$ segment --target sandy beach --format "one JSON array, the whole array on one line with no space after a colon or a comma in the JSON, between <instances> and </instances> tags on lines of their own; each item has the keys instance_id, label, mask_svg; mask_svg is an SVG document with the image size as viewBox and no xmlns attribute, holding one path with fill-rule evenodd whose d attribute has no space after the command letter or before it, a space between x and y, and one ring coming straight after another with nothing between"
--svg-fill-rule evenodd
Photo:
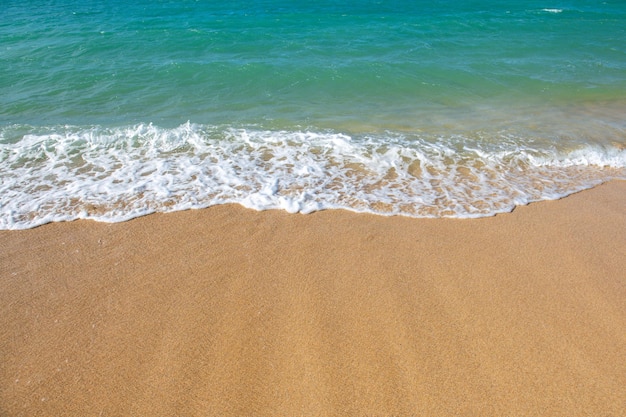
<instances>
[{"instance_id":1,"label":"sandy beach","mask_svg":"<svg viewBox=\"0 0 626 417\"><path fill-rule=\"evenodd\" d=\"M85 221L51 224L24 231L0 231L0 416L624 416L626 408L626 181L614 181L557 201L535 203L498 216L475 220L390 218L328 210L304 216L275 211L256 212L232 205L168 214L151 215L123 223L109 224Z\"/></svg>"}]
</instances>

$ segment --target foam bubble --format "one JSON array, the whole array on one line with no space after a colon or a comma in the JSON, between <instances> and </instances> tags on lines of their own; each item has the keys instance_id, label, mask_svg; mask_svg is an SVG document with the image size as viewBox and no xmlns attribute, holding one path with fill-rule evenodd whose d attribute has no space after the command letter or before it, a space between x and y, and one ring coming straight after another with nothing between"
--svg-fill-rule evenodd
<instances>
[{"instance_id":1,"label":"foam bubble","mask_svg":"<svg viewBox=\"0 0 626 417\"><path fill-rule=\"evenodd\" d=\"M417 217L481 217L511 210L517 205L539 200L558 198L610 179L625 177L626 151L623 147L582 144L565 149L506 132L493 135L412 135L394 132L354 136L332 131L276 131L187 124L168 130L147 124L115 128L65 126L41 128L14 126L0 131L0 229L17 229L33 227L47 222L89 218L101 221L116 222L151 213L207 207L215 204L238 203L253 209L283 209L293 214L338 208L384 215L401 215Z\"/></svg>"}]
</instances>

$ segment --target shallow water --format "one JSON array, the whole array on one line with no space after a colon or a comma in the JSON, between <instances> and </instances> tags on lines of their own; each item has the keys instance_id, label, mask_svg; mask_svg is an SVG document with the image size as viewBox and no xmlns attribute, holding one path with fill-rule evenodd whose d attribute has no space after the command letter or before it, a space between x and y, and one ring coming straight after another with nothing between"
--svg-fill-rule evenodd
<instances>
[{"instance_id":1,"label":"shallow water","mask_svg":"<svg viewBox=\"0 0 626 417\"><path fill-rule=\"evenodd\" d=\"M407 2L317 2L305 5L282 1L212 3L184 1L105 2L60 0L56 1L9 1L0 13L0 228L28 228L51 221L91 218L106 221L119 221L157 211L170 211L232 202L258 209L278 208L304 213L330 208L421 217L487 217L531 201L558 198L613 178L626 178L626 6L623 2L561 1L550 4L538 1Z\"/></svg>"}]
</instances>

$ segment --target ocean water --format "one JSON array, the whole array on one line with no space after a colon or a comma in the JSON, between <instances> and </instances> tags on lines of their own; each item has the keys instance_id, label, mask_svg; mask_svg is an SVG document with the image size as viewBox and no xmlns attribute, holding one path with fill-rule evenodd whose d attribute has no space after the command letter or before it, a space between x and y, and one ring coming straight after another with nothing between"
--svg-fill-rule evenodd
<instances>
[{"instance_id":1,"label":"ocean water","mask_svg":"<svg viewBox=\"0 0 626 417\"><path fill-rule=\"evenodd\" d=\"M303 1L270 0L242 1L3 0L0 5L0 229L23 229L50 222L87 218L114 223L146 214L234 203L261 210L275 208L304 213L330 209L419 217L480 217L510 211L517 205L564 196L615 178L626 178L626 1L557 0Z\"/></svg>"}]
</instances>

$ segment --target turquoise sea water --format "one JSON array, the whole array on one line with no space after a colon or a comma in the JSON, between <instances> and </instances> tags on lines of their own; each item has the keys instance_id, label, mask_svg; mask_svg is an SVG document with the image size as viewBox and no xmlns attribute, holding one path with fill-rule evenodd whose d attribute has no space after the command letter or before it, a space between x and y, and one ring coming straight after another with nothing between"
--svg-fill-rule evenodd
<instances>
[{"instance_id":1,"label":"turquoise sea water","mask_svg":"<svg viewBox=\"0 0 626 417\"><path fill-rule=\"evenodd\" d=\"M0 6L0 228L25 228L48 222L81 218L118 221L157 211L170 211L235 202L257 209L282 208L294 213L332 208L420 217L476 217L492 215L532 201L557 198L613 178L626 178L626 2L620 1L315 1L140 1L4 0Z\"/></svg>"}]
</instances>

